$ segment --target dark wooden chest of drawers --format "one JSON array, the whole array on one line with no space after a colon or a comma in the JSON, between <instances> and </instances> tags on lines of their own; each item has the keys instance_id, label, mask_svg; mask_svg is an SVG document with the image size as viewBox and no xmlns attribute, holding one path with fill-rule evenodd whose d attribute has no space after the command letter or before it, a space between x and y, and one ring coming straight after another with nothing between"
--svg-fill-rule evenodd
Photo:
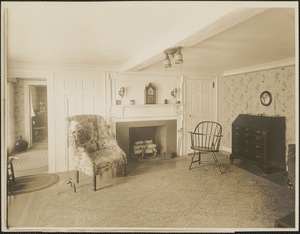
<instances>
[{"instance_id":1,"label":"dark wooden chest of drawers","mask_svg":"<svg viewBox=\"0 0 300 234\"><path fill-rule=\"evenodd\" d=\"M240 114L232 124L232 153L230 157L231 162L235 158L242 159L255 164L263 168L264 173L268 174L271 168L277 168L285 170L285 117L279 117L257 116Z\"/></svg>"}]
</instances>

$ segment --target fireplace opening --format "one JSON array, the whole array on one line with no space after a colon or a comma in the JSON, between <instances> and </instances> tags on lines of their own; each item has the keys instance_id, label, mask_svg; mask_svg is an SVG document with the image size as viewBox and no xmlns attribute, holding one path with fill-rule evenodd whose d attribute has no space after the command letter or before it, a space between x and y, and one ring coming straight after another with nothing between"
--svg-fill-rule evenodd
<instances>
[{"instance_id":1,"label":"fireplace opening","mask_svg":"<svg viewBox=\"0 0 300 234\"><path fill-rule=\"evenodd\" d=\"M157 145L158 155L164 152L172 152L173 156L177 156L177 120L154 120L152 121L141 121L119 122L116 123L116 136L119 146L123 149L126 154L128 159L130 159L132 155L133 151L133 146L136 141L146 141L150 140Z\"/></svg>"},{"instance_id":2,"label":"fireplace opening","mask_svg":"<svg viewBox=\"0 0 300 234\"><path fill-rule=\"evenodd\" d=\"M134 145L135 147L137 143L138 144L148 145L147 149L144 153L153 155L154 156L161 153L161 152L165 152L166 148L167 148L166 133L166 126L150 126L148 127L130 127L129 130L129 152L130 156L134 155L136 153L140 151L134 151ZM155 147L155 151L151 150L151 149Z\"/></svg>"}]
</instances>

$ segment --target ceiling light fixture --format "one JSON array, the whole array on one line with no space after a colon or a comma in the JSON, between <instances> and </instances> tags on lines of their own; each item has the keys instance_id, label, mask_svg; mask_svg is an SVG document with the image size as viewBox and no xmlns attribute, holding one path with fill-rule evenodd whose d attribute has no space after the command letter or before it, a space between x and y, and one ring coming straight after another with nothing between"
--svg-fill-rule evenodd
<instances>
[{"instance_id":1,"label":"ceiling light fixture","mask_svg":"<svg viewBox=\"0 0 300 234\"><path fill-rule=\"evenodd\" d=\"M182 64L183 62L183 57L181 53L181 47L175 47L167 49L164 51L165 55L164 64L164 68L167 68L172 67L170 59L170 55L173 59L174 57L175 64Z\"/></svg>"}]
</instances>

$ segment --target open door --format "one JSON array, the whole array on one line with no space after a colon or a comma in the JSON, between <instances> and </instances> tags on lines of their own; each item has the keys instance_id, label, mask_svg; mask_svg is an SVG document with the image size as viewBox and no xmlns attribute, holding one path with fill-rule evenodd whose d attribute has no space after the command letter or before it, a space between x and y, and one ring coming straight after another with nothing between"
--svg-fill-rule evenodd
<instances>
[{"instance_id":1,"label":"open door","mask_svg":"<svg viewBox=\"0 0 300 234\"><path fill-rule=\"evenodd\" d=\"M37 91L34 92L36 93L32 93L31 87L43 87L46 91L47 89L47 82L46 80L44 81L25 81L24 84L24 105L25 117L24 121L25 125L25 133L23 139L27 141L29 143L27 147L32 147L32 137L33 139L32 132L32 116L36 115L35 114L34 111L35 107L37 110L38 106L38 102L40 94L39 95ZM43 99L47 101L47 90L46 92L46 98ZM37 104L34 103L37 102Z\"/></svg>"}]
</instances>

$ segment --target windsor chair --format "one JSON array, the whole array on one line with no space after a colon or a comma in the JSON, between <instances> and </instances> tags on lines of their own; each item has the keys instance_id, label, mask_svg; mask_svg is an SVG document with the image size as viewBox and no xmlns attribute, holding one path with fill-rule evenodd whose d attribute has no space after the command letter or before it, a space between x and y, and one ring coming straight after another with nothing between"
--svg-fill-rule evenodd
<instances>
[{"instance_id":1,"label":"windsor chair","mask_svg":"<svg viewBox=\"0 0 300 234\"><path fill-rule=\"evenodd\" d=\"M200 166L201 160L201 153L204 152L212 153L214 161L220 172L222 174L221 168L220 167L216 156L215 153L219 152L219 148L221 140L222 134L222 127L219 123L211 121L201 121L195 128L194 132L189 132L191 135L191 149L193 149L193 154L189 169L190 170L192 166L192 164L198 162ZM194 159L197 152L199 156L198 160Z\"/></svg>"}]
</instances>

